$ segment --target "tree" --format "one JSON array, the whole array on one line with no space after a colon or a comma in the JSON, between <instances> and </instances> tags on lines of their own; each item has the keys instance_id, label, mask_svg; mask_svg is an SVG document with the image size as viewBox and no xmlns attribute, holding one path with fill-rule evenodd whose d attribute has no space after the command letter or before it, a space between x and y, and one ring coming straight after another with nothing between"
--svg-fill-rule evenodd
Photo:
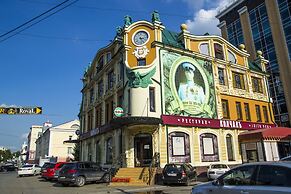
<instances>
[{"instance_id":1,"label":"tree","mask_svg":"<svg viewBox=\"0 0 291 194\"><path fill-rule=\"evenodd\" d=\"M79 140L76 144L75 142L74 148L74 152L73 153L74 159L75 161L79 161L80 159L80 143Z\"/></svg>"},{"instance_id":2,"label":"tree","mask_svg":"<svg viewBox=\"0 0 291 194\"><path fill-rule=\"evenodd\" d=\"M12 159L13 157L11 152L8 148L7 150L0 150L0 162L7 162L7 161Z\"/></svg>"}]
</instances>

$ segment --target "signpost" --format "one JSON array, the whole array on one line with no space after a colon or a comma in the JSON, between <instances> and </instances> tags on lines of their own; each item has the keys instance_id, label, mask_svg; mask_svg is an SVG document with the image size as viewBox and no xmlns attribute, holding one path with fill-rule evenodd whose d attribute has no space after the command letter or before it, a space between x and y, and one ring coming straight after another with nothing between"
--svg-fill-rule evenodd
<instances>
[{"instance_id":1,"label":"signpost","mask_svg":"<svg viewBox=\"0 0 291 194\"><path fill-rule=\"evenodd\" d=\"M114 110L114 115L117 117L122 117L124 114L124 110L120 107L116 107Z\"/></svg>"},{"instance_id":2,"label":"signpost","mask_svg":"<svg viewBox=\"0 0 291 194\"><path fill-rule=\"evenodd\" d=\"M20 115L35 114L42 114L42 107L0 107L0 114L16 115L16 114Z\"/></svg>"}]
</instances>

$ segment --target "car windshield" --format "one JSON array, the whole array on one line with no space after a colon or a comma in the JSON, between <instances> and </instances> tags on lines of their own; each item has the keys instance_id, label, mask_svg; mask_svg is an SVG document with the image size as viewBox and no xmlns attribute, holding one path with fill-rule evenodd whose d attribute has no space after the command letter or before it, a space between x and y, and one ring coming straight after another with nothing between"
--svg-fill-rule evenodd
<instances>
[{"instance_id":1,"label":"car windshield","mask_svg":"<svg viewBox=\"0 0 291 194\"><path fill-rule=\"evenodd\" d=\"M33 167L33 165L24 165L23 168L26 168Z\"/></svg>"},{"instance_id":2,"label":"car windshield","mask_svg":"<svg viewBox=\"0 0 291 194\"><path fill-rule=\"evenodd\" d=\"M45 167L47 168L54 168L55 164L54 163L50 163L50 164Z\"/></svg>"},{"instance_id":3,"label":"car windshield","mask_svg":"<svg viewBox=\"0 0 291 194\"><path fill-rule=\"evenodd\" d=\"M63 165L62 169L71 169L76 167L76 163L67 163Z\"/></svg>"},{"instance_id":4,"label":"car windshield","mask_svg":"<svg viewBox=\"0 0 291 194\"><path fill-rule=\"evenodd\" d=\"M227 165L221 164L216 164L211 166L212 169L216 169L227 168Z\"/></svg>"},{"instance_id":5,"label":"car windshield","mask_svg":"<svg viewBox=\"0 0 291 194\"><path fill-rule=\"evenodd\" d=\"M281 161L291 161L291 156L288 156L288 157L281 159Z\"/></svg>"},{"instance_id":6,"label":"car windshield","mask_svg":"<svg viewBox=\"0 0 291 194\"><path fill-rule=\"evenodd\" d=\"M62 168L65 164L66 163L63 163L59 165L58 168Z\"/></svg>"}]
</instances>

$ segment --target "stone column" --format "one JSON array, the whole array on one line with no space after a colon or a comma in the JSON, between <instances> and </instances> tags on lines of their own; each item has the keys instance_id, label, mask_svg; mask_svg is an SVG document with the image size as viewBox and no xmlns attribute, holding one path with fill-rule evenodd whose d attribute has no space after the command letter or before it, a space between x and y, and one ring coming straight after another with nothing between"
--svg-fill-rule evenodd
<instances>
[{"instance_id":1,"label":"stone column","mask_svg":"<svg viewBox=\"0 0 291 194\"><path fill-rule=\"evenodd\" d=\"M291 123L291 87L290 83L291 73L291 67L285 35L283 29L282 23L278 6L277 1L278 0L265 0L265 3L270 24L273 39L278 63L280 72L280 77L283 85L285 97L286 102L289 114L289 123Z\"/></svg>"},{"instance_id":2,"label":"stone column","mask_svg":"<svg viewBox=\"0 0 291 194\"><path fill-rule=\"evenodd\" d=\"M238 10L238 12L240 16L240 20L242 28L243 33L244 41L246 48L247 52L250 54L250 58L249 59L253 62L256 57L255 46L254 44L252 32L250 23L249 14L246 6L245 6Z\"/></svg>"}]
</instances>

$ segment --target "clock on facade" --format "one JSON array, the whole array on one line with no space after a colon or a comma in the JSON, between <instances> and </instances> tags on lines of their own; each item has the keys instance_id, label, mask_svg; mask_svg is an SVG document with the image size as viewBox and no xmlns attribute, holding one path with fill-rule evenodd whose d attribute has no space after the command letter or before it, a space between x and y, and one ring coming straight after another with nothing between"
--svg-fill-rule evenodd
<instances>
[{"instance_id":1,"label":"clock on facade","mask_svg":"<svg viewBox=\"0 0 291 194\"><path fill-rule=\"evenodd\" d=\"M144 45L149 39L149 34L145 31L139 31L134 35L133 39L133 43L138 46Z\"/></svg>"}]
</instances>

